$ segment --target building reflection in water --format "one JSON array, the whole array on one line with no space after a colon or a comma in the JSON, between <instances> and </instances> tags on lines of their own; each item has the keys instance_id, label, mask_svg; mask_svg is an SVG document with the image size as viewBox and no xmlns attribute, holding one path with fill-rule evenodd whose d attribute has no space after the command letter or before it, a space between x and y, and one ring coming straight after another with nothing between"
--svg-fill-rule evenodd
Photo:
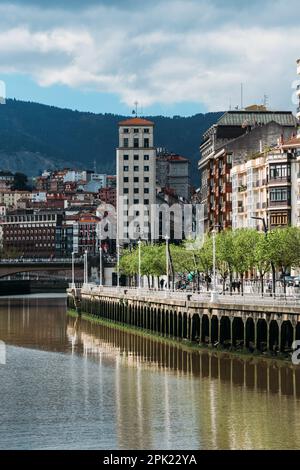
<instances>
[{"instance_id":1,"label":"building reflection in water","mask_svg":"<svg viewBox=\"0 0 300 470\"><path fill-rule=\"evenodd\" d=\"M181 436L177 448L226 448L235 449L258 448L300 448L300 369L288 364L256 357L247 359L205 350L186 350L179 345L151 337L66 316L65 299L32 299L0 300L0 338L9 344L26 347L66 353L71 357L69 375L68 393L72 404L80 401L84 415L95 402L95 418L104 420L107 434L115 433L118 448L175 448L175 436ZM91 384L91 364L97 365L92 371L97 387ZM83 356L79 375L77 358ZM83 396L78 398L79 386Z\"/></svg>"}]
</instances>

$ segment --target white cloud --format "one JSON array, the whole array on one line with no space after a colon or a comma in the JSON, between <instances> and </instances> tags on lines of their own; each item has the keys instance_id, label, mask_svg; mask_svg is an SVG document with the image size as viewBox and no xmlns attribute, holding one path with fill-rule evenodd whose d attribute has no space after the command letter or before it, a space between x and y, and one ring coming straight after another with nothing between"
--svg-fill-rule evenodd
<instances>
[{"instance_id":1,"label":"white cloud","mask_svg":"<svg viewBox=\"0 0 300 470\"><path fill-rule=\"evenodd\" d=\"M295 20L297 1L290 0L288 16L286 4L280 0L273 2L273 9L269 10L270 2L253 2L250 8L240 8L221 7L218 1L177 0L140 3L133 9L104 4L74 11L53 8L45 11L37 6L0 5L0 72L5 73L9 72L29 74L42 86L62 84L72 87L117 93L122 101L130 106L137 99L144 107L155 103L172 104L188 101L204 104L209 110L219 110L227 108L230 100L234 106L239 103L240 82L245 84L245 101L249 104L260 101L265 93L269 94L272 107L293 108L291 86L295 76L295 62L300 54L299 28ZM261 9L254 18L255 5ZM282 14L282 25L277 21Z\"/></svg>"}]
</instances>

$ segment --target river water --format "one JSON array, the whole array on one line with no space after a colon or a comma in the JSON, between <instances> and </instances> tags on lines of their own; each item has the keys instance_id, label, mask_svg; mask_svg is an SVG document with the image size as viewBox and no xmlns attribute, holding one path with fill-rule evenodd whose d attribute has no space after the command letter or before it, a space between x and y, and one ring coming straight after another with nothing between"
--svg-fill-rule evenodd
<instances>
[{"instance_id":1,"label":"river water","mask_svg":"<svg viewBox=\"0 0 300 470\"><path fill-rule=\"evenodd\" d=\"M156 339L70 317L66 313L66 298L53 296L0 299L0 339L6 343L6 364L0 364L0 449L300 449L300 368L261 359L245 359L203 351L187 350Z\"/></svg>"}]
</instances>

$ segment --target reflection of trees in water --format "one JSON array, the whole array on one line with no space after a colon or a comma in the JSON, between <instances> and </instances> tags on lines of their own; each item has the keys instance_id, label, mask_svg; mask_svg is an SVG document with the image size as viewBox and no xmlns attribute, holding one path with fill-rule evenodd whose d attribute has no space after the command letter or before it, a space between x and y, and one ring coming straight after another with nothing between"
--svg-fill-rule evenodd
<instances>
[{"instance_id":1,"label":"reflection of trees in water","mask_svg":"<svg viewBox=\"0 0 300 470\"><path fill-rule=\"evenodd\" d=\"M84 320L69 318L68 333L76 331L78 338L78 342L82 344L85 354L97 356L101 355L123 361L128 365L154 369L166 369L181 374L186 374L196 377L205 377L252 389L300 397L300 370L290 365L266 359L237 357L227 354L220 354L204 350L187 350L178 345L151 337L144 336L127 331L97 324Z\"/></svg>"}]
</instances>

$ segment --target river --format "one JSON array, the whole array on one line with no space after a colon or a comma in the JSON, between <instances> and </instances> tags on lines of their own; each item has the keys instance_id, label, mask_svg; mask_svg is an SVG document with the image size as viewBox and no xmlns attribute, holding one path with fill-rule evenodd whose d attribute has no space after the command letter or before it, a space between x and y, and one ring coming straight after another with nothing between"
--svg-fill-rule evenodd
<instances>
[{"instance_id":1,"label":"river","mask_svg":"<svg viewBox=\"0 0 300 470\"><path fill-rule=\"evenodd\" d=\"M246 359L208 351L188 350L152 337L76 319L67 315L65 296L45 295L0 299L0 338L6 345L6 364L0 364L0 449L300 449L300 369L260 358Z\"/></svg>"}]
</instances>

